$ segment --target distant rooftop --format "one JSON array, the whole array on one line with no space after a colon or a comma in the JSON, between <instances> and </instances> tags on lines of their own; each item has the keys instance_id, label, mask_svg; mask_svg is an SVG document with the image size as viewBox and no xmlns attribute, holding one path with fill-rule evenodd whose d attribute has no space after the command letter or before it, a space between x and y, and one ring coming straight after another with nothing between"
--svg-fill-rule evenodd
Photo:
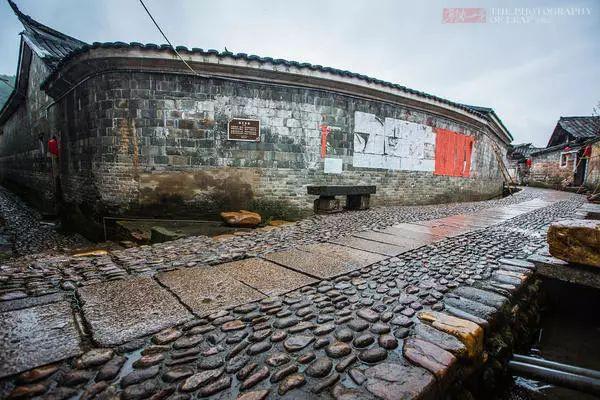
<instances>
[{"instance_id":1,"label":"distant rooftop","mask_svg":"<svg viewBox=\"0 0 600 400\"><path fill-rule=\"evenodd\" d=\"M570 117L561 117L557 123L566 131L575 138L584 139L600 136L600 116L574 116Z\"/></svg>"}]
</instances>

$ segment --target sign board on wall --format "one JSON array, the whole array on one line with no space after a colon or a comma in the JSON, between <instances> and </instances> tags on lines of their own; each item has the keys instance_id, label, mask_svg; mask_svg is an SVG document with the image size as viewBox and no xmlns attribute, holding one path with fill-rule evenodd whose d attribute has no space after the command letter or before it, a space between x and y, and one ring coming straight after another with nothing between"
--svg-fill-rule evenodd
<instances>
[{"instance_id":1,"label":"sign board on wall","mask_svg":"<svg viewBox=\"0 0 600 400\"><path fill-rule=\"evenodd\" d=\"M235 118L228 121L228 140L245 141L253 141L257 142L260 141L260 121L258 120Z\"/></svg>"}]
</instances>

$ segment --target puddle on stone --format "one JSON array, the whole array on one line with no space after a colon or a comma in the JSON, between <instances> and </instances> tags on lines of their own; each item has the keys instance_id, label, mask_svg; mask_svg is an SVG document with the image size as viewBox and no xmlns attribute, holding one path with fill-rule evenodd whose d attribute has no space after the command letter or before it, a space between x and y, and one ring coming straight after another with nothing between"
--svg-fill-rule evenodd
<instances>
[{"instance_id":1,"label":"puddle on stone","mask_svg":"<svg viewBox=\"0 0 600 400\"><path fill-rule=\"evenodd\" d=\"M124 354L126 358L125 362L121 368L118 375L113 381L120 381L121 378L127 375L134 370L133 363L139 359L144 348L143 345L141 348L132 352Z\"/></svg>"}]
</instances>

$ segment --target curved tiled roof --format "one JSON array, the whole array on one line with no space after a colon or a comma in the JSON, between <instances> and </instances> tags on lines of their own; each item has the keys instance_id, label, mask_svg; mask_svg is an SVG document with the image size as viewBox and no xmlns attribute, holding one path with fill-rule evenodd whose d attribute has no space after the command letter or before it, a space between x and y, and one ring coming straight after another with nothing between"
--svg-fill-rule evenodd
<instances>
[{"instance_id":1,"label":"curved tiled roof","mask_svg":"<svg viewBox=\"0 0 600 400\"><path fill-rule=\"evenodd\" d=\"M9 4L23 25L25 30L22 34L24 38L38 54L43 61L51 68L55 68L58 63L74 50L86 44L85 42L79 40L55 30L38 22L29 16L21 12L12 0L8 0Z\"/></svg>"},{"instance_id":2,"label":"curved tiled roof","mask_svg":"<svg viewBox=\"0 0 600 400\"><path fill-rule=\"evenodd\" d=\"M45 90L50 82L60 73L62 67L79 56L92 50L101 48L110 49L127 49L172 52L171 46L167 44L160 45L151 43L147 44L136 42L127 43L123 42L95 42L91 45L61 33L38 22L19 11L12 0L8 0L15 13L26 28L25 35L44 53L43 58L52 71L40 86ZM204 56L214 56L220 59L228 58L278 66L293 67L303 70L332 74L337 76L360 80L370 84L374 84L400 91L404 93L449 106L463 111L485 120L491 113L496 117L508 138L512 140L512 136L492 109L467 105L452 101L424 92L354 72L303 62L293 61L226 51L221 52L213 49L205 50L198 48L189 49L184 46L177 46L176 51L182 54Z\"/></svg>"},{"instance_id":3,"label":"curved tiled roof","mask_svg":"<svg viewBox=\"0 0 600 400\"><path fill-rule=\"evenodd\" d=\"M486 115L491 115L497 119L499 123L502 127L508 134L511 140L513 139L512 135L511 135L501 119L500 118L495 112L493 108L488 107L476 106L464 104L467 107Z\"/></svg>"},{"instance_id":4,"label":"curved tiled roof","mask_svg":"<svg viewBox=\"0 0 600 400\"><path fill-rule=\"evenodd\" d=\"M581 139L594 138L600 136L600 116L573 116L571 117L560 117L558 124L566 131L576 139Z\"/></svg>"},{"instance_id":5,"label":"curved tiled roof","mask_svg":"<svg viewBox=\"0 0 600 400\"><path fill-rule=\"evenodd\" d=\"M278 65L328 73L344 77L354 78L362 80L368 83L373 83L399 90L403 92L439 102L458 108L480 117L485 117L484 112L478 110L474 107L455 102L433 95L397 84L349 71L303 62L291 61L283 59L275 59L271 57L263 57L255 55L249 55L245 53L235 53L227 51L220 52L214 49L205 50L200 48L195 48L189 49L184 46L177 46L176 51L182 54L207 55L212 55L221 58L225 58L229 57L237 60L254 61L260 63L270 63L274 65ZM52 80L60 68L76 57L91 50L99 48L116 49L131 49L168 51L172 51L171 46L167 44L160 45L152 43L144 44L137 42L126 43L124 42L95 42L90 45L86 44L74 50L59 62L56 67L55 72L50 75L42 85L42 88L46 86L48 81Z\"/></svg>"}]
</instances>

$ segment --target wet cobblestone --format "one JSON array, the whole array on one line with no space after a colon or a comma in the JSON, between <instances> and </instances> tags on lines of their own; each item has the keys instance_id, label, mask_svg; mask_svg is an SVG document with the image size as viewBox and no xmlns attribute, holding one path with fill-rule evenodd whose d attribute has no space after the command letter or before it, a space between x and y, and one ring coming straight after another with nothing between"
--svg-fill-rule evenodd
<instances>
[{"instance_id":1,"label":"wet cobblestone","mask_svg":"<svg viewBox=\"0 0 600 400\"><path fill-rule=\"evenodd\" d=\"M581 202L579 197L573 196L547 207L523 214L498 225L442 240L381 261L330 280L326 280L285 294L218 311L111 350L93 350L76 359L69 360L6 380L2 383L0 392L12 398L41 394L48 398L65 398L77 393L99 398L186 398L255 399L283 397L297 399L308 398L390 398L401 395L410 398L432 391L435 381L450 374L458 361L473 356L461 340L419 318L422 312L440 311L468 319L477 319L483 324L530 273L529 264L505 259L524 259L545 245L545 228L551 221L572 215ZM187 239L174 244L185 259ZM307 243L302 240L285 244Z\"/></svg>"},{"instance_id":2,"label":"wet cobblestone","mask_svg":"<svg viewBox=\"0 0 600 400\"><path fill-rule=\"evenodd\" d=\"M4 223L2 227L3 233L7 236L12 246L12 250L15 256L21 256L48 251L60 251L66 248L72 248L78 246L90 245L90 242L78 234L66 234L58 232L53 225L43 223L41 215L36 211L25 204L17 196L0 186L0 216Z\"/></svg>"},{"instance_id":3,"label":"wet cobblestone","mask_svg":"<svg viewBox=\"0 0 600 400\"><path fill-rule=\"evenodd\" d=\"M482 202L421 206L379 207L364 211L312 217L295 223L264 231L245 232L234 238L217 241L205 236L192 237L150 246L147 245L113 252L103 257L81 258L58 254L35 254L0 264L0 299L42 295L112 280L122 279L130 275L152 275L181 268L218 264L307 244L321 243L338 238L346 237L351 233L373 229L382 229L398 223L427 220L463 213L470 213L489 208L518 203L544 196L544 191L528 189L510 197ZM56 233L54 229L39 223L35 213L22 204L16 205L13 195L0 188L0 213L8 215L18 214L13 219L7 220L7 225L16 226L14 236L29 244L18 245L25 251L36 252L49 247L54 249L63 246L87 243L80 237L66 237ZM389 248L393 245L379 244Z\"/></svg>"}]
</instances>

